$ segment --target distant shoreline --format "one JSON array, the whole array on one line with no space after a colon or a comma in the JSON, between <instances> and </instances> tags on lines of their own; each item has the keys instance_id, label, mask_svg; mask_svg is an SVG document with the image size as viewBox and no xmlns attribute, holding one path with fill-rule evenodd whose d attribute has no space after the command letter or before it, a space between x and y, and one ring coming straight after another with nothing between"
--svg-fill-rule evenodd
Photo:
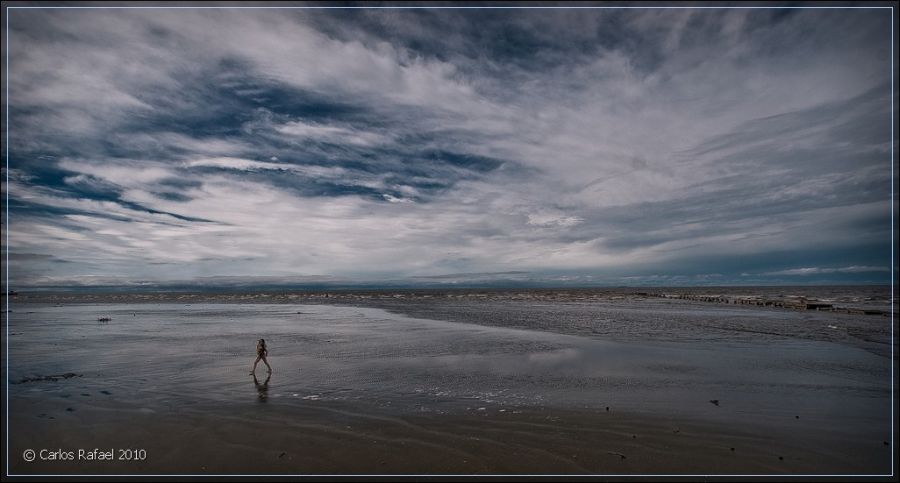
<instances>
[{"instance_id":1,"label":"distant shoreline","mask_svg":"<svg viewBox=\"0 0 900 483\"><path fill-rule=\"evenodd\" d=\"M649 287L569 288L456 288L305 290L269 290L258 288L245 290L171 291L128 291L85 290L63 291L11 292L9 301L15 303L157 303L168 302L185 303L253 303L374 304L379 306L386 302L419 302L463 300L468 301L543 301L598 302L628 299L662 299L733 305L758 306L768 308L827 311L847 314L892 316L890 287L878 285L817 286Z\"/></svg>"},{"instance_id":2,"label":"distant shoreline","mask_svg":"<svg viewBox=\"0 0 900 483\"><path fill-rule=\"evenodd\" d=\"M675 290L688 293L748 290L788 290L805 291L829 289L879 289L890 290L891 284L802 284L798 285L702 285L668 286L664 285L652 286L521 286L504 287L471 285L461 286L412 287L393 287L387 286L373 287L338 286L330 287L238 286L221 287L211 286L201 288L195 287L162 286L157 288L124 286L66 287L39 287L11 290L9 294L19 296L40 296L82 294L95 296L104 295L161 295L165 294L180 295L235 295L276 293L283 294L311 295L320 294L367 294L404 293L413 294L460 293L553 292L607 292L629 294ZM5 289L0 296L7 296Z\"/></svg>"}]
</instances>

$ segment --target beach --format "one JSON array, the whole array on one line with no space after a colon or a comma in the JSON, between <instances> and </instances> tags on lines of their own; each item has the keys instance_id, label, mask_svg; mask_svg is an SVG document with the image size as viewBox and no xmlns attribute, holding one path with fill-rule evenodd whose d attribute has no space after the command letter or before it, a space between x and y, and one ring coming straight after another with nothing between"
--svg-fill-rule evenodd
<instances>
[{"instance_id":1,"label":"beach","mask_svg":"<svg viewBox=\"0 0 900 483\"><path fill-rule=\"evenodd\" d=\"M516 298L518 292L440 296L430 293L298 295L292 294L171 294L86 297L53 296L11 301L8 322L11 474L98 474L463 475L645 475L712 474L883 475L891 472L891 317L715 304L597 291L603 296L580 298L569 293ZM255 379L249 374L257 338L266 338L274 371L268 380L262 363ZM95 448L114 453L112 460L87 459ZM73 453L73 459L42 459L40 449L63 455ZM21 457L29 449L37 451L34 462Z\"/></svg>"},{"instance_id":2,"label":"beach","mask_svg":"<svg viewBox=\"0 0 900 483\"><path fill-rule=\"evenodd\" d=\"M894 481L897 241L895 2L655 2L426 2L417 4L352 2L12 2L6 3L2 246L5 288L0 290L6 481L34 480L569 481Z\"/></svg>"}]
</instances>

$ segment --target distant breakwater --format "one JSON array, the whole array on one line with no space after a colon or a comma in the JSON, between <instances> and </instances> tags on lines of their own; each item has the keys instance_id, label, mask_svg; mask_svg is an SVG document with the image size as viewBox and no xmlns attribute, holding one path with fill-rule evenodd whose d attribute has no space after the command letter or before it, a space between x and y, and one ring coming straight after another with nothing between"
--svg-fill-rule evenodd
<instances>
[{"instance_id":1,"label":"distant breakwater","mask_svg":"<svg viewBox=\"0 0 900 483\"><path fill-rule=\"evenodd\" d=\"M714 303L740 305L747 305L784 308L798 310L812 310L863 315L873 315L890 316L892 312L884 310L871 308L840 307L834 304L816 299L797 296L790 296L775 298L770 298L755 296L730 296L695 294L663 293L655 293L644 292L637 294L642 296L672 299L687 300Z\"/></svg>"}]
</instances>

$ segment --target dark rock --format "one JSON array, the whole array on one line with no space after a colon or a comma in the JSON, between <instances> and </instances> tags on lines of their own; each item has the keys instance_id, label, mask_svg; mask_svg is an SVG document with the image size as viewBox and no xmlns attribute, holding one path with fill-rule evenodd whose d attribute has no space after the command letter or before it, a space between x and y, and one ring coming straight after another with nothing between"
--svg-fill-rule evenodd
<instances>
[{"instance_id":1,"label":"dark rock","mask_svg":"<svg viewBox=\"0 0 900 483\"><path fill-rule=\"evenodd\" d=\"M82 375L69 372L64 374L43 376L32 377L28 377L24 378L17 382L12 383L15 384L20 384L33 382L48 381L56 381L60 379L69 379L75 377L82 377Z\"/></svg>"}]
</instances>

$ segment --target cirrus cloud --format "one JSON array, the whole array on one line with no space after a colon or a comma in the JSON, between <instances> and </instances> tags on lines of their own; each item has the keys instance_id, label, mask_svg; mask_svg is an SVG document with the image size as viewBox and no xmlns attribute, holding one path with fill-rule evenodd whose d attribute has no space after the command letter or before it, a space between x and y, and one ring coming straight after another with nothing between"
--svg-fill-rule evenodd
<instances>
[{"instance_id":1,"label":"cirrus cloud","mask_svg":"<svg viewBox=\"0 0 900 483\"><path fill-rule=\"evenodd\" d=\"M772 282L796 275L810 281L886 282L891 268L891 159L890 10L736 9L544 10L362 9L208 10L11 8L9 12L8 184L11 218L8 246L14 283L39 285L49 280L209 280L203 277L276 277L280 280L418 280L464 273L541 283L739 282L747 272Z\"/></svg>"}]
</instances>

